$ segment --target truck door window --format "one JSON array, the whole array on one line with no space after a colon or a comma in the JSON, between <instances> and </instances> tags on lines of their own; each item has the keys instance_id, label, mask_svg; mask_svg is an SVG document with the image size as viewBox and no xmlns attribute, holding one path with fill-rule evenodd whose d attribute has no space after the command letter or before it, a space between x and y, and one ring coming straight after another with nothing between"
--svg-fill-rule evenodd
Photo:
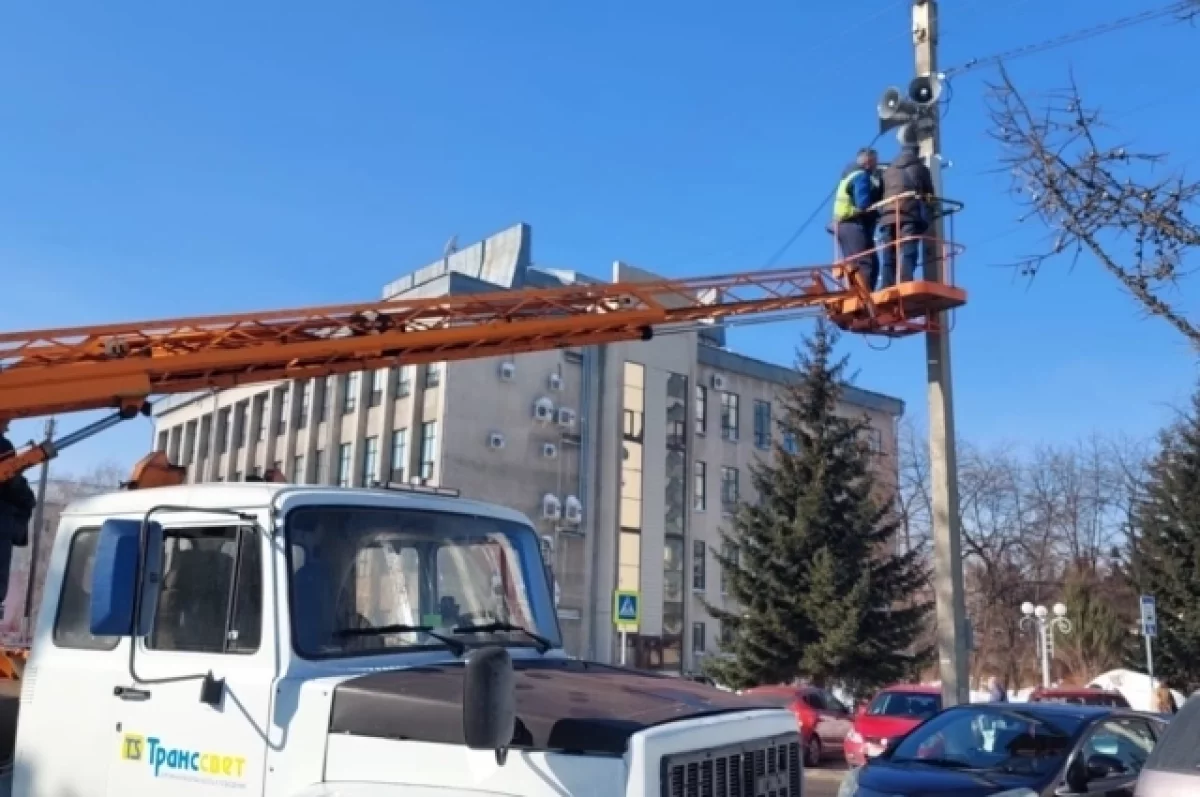
<instances>
[{"instance_id":1,"label":"truck door window","mask_svg":"<svg viewBox=\"0 0 1200 797\"><path fill-rule=\"evenodd\" d=\"M78 530L71 539L53 632L53 641L57 647L93 650L114 650L119 641L119 637L93 636L90 631L91 579L99 533L98 528Z\"/></svg>"},{"instance_id":2,"label":"truck door window","mask_svg":"<svg viewBox=\"0 0 1200 797\"><path fill-rule=\"evenodd\" d=\"M261 637L262 593L262 567L260 543L256 530L246 527L218 527L191 529L173 529L165 531L163 554L164 576L158 599L154 624L146 646L152 650L239 654L249 654L258 650Z\"/></svg>"}]
</instances>

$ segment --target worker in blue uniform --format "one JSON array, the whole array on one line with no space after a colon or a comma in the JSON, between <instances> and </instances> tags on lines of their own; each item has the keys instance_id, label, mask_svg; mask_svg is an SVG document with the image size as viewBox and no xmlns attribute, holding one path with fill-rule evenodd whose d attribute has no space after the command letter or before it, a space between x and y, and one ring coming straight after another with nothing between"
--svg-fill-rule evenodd
<instances>
[{"instance_id":1,"label":"worker in blue uniform","mask_svg":"<svg viewBox=\"0 0 1200 797\"><path fill-rule=\"evenodd\" d=\"M834 199L833 216L834 229L842 260L856 264L873 291L878 277L879 261L875 246L875 234L878 214L873 206L882 199L882 180L878 170L877 152L870 148L862 148L857 154L855 162L846 168L838 184Z\"/></svg>"}]
</instances>

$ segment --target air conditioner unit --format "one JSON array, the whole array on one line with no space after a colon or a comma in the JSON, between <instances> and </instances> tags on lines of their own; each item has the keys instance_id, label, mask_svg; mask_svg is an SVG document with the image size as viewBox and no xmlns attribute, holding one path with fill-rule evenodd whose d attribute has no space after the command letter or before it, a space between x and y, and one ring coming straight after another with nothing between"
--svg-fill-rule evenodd
<instances>
[{"instance_id":1,"label":"air conditioner unit","mask_svg":"<svg viewBox=\"0 0 1200 797\"><path fill-rule=\"evenodd\" d=\"M576 525L582 522L582 505L578 498L569 495L566 499L564 516L566 521L571 524Z\"/></svg>"},{"instance_id":2,"label":"air conditioner unit","mask_svg":"<svg viewBox=\"0 0 1200 797\"><path fill-rule=\"evenodd\" d=\"M550 374L548 379L550 391L561 391L563 388L563 380L562 375L556 372Z\"/></svg>"},{"instance_id":3,"label":"air conditioner unit","mask_svg":"<svg viewBox=\"0 0 1200 797\"><path fill-rule=\"evenodd\" d=\"M560 519L562 514L562 510L561 503L557 497L551 494L546 494L542 500L542 518L548 520L552 520L556 521Z\"/></svg>"},{"instance_id":4,"label":"air conditioner unit","mask_svg":"<svg viewBox=\"0 0 1200 797\"><path fill-rule=\"evenodd\" d=\"M714 389L719 390L724 390L726 387L726 382L725 378L722 374L714 373L711 378L711 384Z\"/></svg>"},{"instance_id":5,"label":"air conditioner unit","mask_svg":"<svg viewBox=\"0 0 1200 797\"><path fill-rule=\"evenodd\" d=\"M554 407L553 402L548 398L544 397L539 399L534 403L533 412L533 416L536 421L543 423L547 423L553 419L554 415Z\"/></svg>"},{"instance_id":6,"label":"air conditioner unit","mask_svg":"<svg viewBox=\"0 0 1200 797\"><path fill-rule=\"evenodd\" d=\"M569 408L560 408L557 413L557 422L561 427L569 428L574 425L576 418L575 411Z\"/></svg>"},{"instance_id":7,"label":"air conditioner unit","mask_svg":"<svg viewBox=\"0 0 1200 797\"><path fill-rule=\"evenodd\" d=\"M544 443L542 447L542 455L544 458L553 459L557 458L558 454L557 446L553 443Z\"/></svg>"},{"instance_id":8,"label":"air conditioner unit","mask_svg":"<svg viewBox=\"0 0 1200 797\"><path fill-rule=\"evenodd\" d=\"M511 381L514 379L516 370L515 363L509 361L500 363L499 376L502 381Z\"/></svg>"},{"instance_id":9,"label":"air conditioner unit","mask_svg":"<svg viewBox=\"0 0 1200 797\"><path fill-rule=\"evenodd\" d=\"M505 444L505 438L503 434L499 432L490 432L488 439L488 446L492 449L502 449Z\"/></svg>"}]
</instances>

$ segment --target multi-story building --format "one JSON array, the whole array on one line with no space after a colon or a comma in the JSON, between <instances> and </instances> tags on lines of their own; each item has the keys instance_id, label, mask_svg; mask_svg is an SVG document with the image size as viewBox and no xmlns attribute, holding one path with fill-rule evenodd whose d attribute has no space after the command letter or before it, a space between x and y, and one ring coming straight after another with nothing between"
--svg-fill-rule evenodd
<instances>
[{"instance_id":1,"label":"multi-story building","mask_svg":"<svg viewBox=\"0 0 1200 797\"><path fill-rule=\"evenodd\" d=\"M639 631L626 635L626 661L634 666L675 672L697 669L701 658L719 650L720 631L703 605L723 603L722 577L712 551L720 543L719 530L738 499L752 498L748 467L757 457L770 457L780 390L795 374L789 369L728 351L720 327L670 329L652 340L419 366L402 365L365 373L253 386L160 401L155 410L157 447L188 469L191 481L237 480L275 466L294 482L360 486L417 479L521 510L537 523L555 580L559 617L568 652L608 662L621 659L612 613L615 589L637 589L642 604ZM529 227L521 224L385 286L384 299L597 281L578 273L533 268ZM847 385L843 411L867 416L881 481L896 483L896 423L904 408L900 400ZM617 262L614 280L646 280L656 276Z\"/></svg>"}]
</instances>

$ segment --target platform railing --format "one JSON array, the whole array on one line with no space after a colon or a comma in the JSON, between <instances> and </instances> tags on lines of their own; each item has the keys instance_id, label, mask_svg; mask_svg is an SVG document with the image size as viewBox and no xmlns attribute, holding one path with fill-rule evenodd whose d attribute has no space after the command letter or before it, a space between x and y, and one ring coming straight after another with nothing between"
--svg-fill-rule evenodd
<instances>
[{"instance_id":1,"label":"platform railing","mask_svg":"<svg viewBox=\"0 0 1200 797\"><path fill-rule=\"evenodd\" d=\"M844 303L845 312L833 315L840 326L858 332L899 336L934 329L939 311L965 304L965 294L955 286L956 259L965 249L954 240L954 216L964 208L961 202L940 197L920 196L913 191L879 201L864 213L874 216L873 234L877 236L890 227L890 235L883 243L873 239L869 248L846 258L837 232L840 225L862 222L859 216L832 223L827 229L834 237L834 267L848 285L868 294L868 300ZM939 217L943 222L943 238L929 234ZM904 257L907 251L914 273L905 275ZM901 233L906 226L916 226L922 231ZM884 260L890 260L891 274L884 274ZM916 224L903 222L906 213L910 219L916 218ZM936 278L931 278L930 264L935 267ZM902 207L902 203L919 203L915 206Z\"/></svg>"}]
</instances>

